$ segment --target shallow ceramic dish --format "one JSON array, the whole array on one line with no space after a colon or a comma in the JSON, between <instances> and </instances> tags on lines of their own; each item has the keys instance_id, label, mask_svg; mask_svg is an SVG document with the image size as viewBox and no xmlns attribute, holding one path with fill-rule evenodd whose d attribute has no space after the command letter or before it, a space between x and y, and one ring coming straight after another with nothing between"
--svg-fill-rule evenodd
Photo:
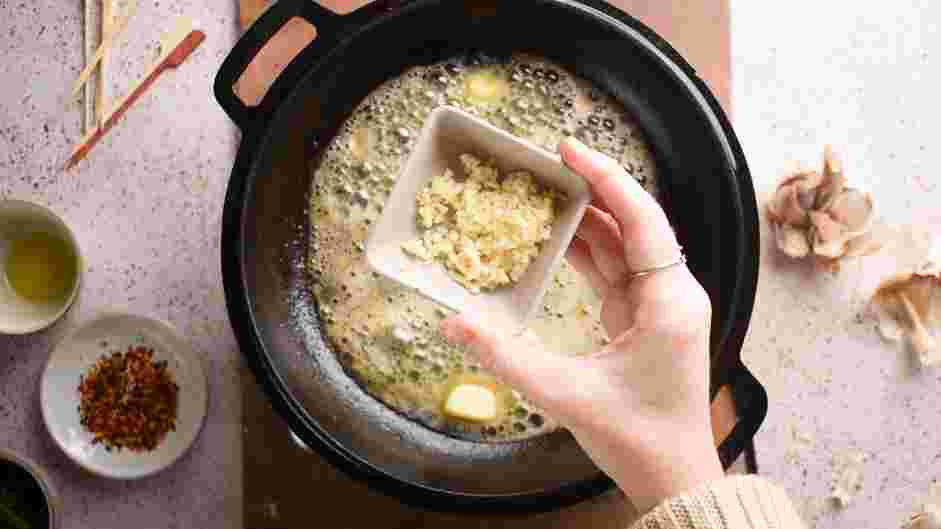
<instances>
[{"instance_id":1,"label":"shallow ceramic dish","mask_svg":"<svg viewBox=\"0 0 941 529\"><path fill-rule=\"evenodd\" d=\"M366 250L370 265L378 272L409 287L457 312L471 311L504 317L521 327L538 307L592 198L586 182L563 165L559 156L548 152L456 108L444 106L434 110L427 119L412 153L398 177L381 216L370 233ZM539 253L516 284L475 294L470 292L449 276L440 263L424 263L404 253L401 245L420 236L416 223L417 208L416 197L432 178L449 168L461 174L459 156L465 153L495 162L503 175L518 170L530 171L538 184L564 193L549 239L543 243Z\"/></svg>"},{"instance_id":2,"label":"shallow ceramic dish","mask_svg":"<svg viewBox=\"0 0 941 529\"><path fill-rule=\"evenodd\" d=\"M139 316L109 313L81 327L61 342L51 354L42 377L40 392L42 414L48 430L56 443L73 461L94 474L119 479L133 479L148 476L167 468L183 456L199 435L207 412L208 392L206 375L201 358L167 323ZM179 406L175 431L169 433L152 452L139 452L124 450L107 451L103 445L92 443L93 436L80 423L78 386L81 378L100 357L115 351L125 351L132 345L154 348L154 361L168 361L168 370L179 387Z\"/></svg>"},{"instance_id":3,"label":"shallow ceramic dish","mask_svg":"<svg viewBox=\"0 0 941 529\"><path fill-rule=\"evenodd\" d=\"M0 200L0 334L26 334L39 331L51 325L62 317L74 302L79 292L83 267L80 249L75 236L62 220L50 210L37 204L16 200ZM5 270L10 243L17 238L30 235L34 233L48 234L63 240L67 243L76 260L76 274L67 295L53 302L45 303L35 303L29 302L18 295L9 283Z\"/></svg>"}]
</instances>

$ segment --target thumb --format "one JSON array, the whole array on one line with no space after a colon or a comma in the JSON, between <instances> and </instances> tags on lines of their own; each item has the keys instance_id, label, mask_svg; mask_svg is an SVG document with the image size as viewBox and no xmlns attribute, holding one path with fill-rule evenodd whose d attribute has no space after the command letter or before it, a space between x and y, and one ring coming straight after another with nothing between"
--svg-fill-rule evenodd
<instances>
[{"instance_id":1,"label":"thumb","mask_svg":"<svg viewBox=\"0 0 941 529\"><path fill-rule=\"evenodd\" d=\"M504 382L523 393L541 407L551 411L554 403L565 398L561 395L571 386L574 363L572 358L547 351L539 338L529 331L521 334L514 332L505 325L476 315L461 314L449 317L441 323L441 332L452 343L466 347L470 353L476 356L482 367L489 370Z\"/></svg>"}]
</instances>

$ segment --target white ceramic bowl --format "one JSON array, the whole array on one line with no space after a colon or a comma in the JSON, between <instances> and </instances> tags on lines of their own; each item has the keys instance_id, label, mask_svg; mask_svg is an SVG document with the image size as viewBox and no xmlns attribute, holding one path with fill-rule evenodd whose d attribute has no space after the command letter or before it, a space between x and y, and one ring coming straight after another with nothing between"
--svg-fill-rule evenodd
<instances>
[{"instance_id":1,"label":"white ceramic bowl","mask_svg":"<svg viewBox=\"0 0 941 529\"><path fill-rule=\"evenodd\" d=\"M549 152L454 107L445 106L435 109L427 118L414 149L400 174L378 221L371 230L366 247L367 258L372 268L383 275L415 289L425 296L457 312L471 311L501 316L519 327L537 310L553 276L561 262L591 199L590 189L584 179L566 168L558 155ZM502 174L521 169L531 172L538 183L564 192L567 196L552 227L552 233L519 281L513 286L475 294L470 292L450 277L441 264L420 262L402 252L402 244L419 236L416 220L416 196L432 177L441 174L446 168L459 169L459 155L470 153L496 162Z\"/></svg>"},{"instance_id":2,"label":"white ceramic bowl","mask_svg":"<svg viewBox=\"0 0 941 529\"><path fill-rule=\"evenodd\" d=\"M56 346L49 359L42 377L40 392L42 415L49 432L58 446L79 465L95 474L116 479L133 479L152 475L171 465L184 455L199 435L207 413L208 389L205 369L199 355L166 323L145 317L115 313L102 316L76 330ZM92 444L93 436L80 424L78 388L81 376L87 372L101 356L117 351L125 351L132 345L143 345L154 349L154 360L168 362L168 370L179 387L178 411L175 431L169 433L153 451L107 450L102 444Z\"/></svg>"},{"instance_id":3,"label":"white ceramic bowl","mask_svg":"<svg viewBox=\"0 0 941 529\"><path fill-rule=\"evenodd\" d=\"M84 267L79 246L73 233L57 215L47 208L29 202L14 200L1 200L0 205L0 334L26 334L39 331L49 326L61 318L73 304L78 294ZM75 280L68 295L64 298L53 303L30 303L20 297L8 283L5 271L7 250L10 243L17 238L38 232L49 234L61 238L69 243L77 261L77 272Z\"/></svg>"}]
</instances>

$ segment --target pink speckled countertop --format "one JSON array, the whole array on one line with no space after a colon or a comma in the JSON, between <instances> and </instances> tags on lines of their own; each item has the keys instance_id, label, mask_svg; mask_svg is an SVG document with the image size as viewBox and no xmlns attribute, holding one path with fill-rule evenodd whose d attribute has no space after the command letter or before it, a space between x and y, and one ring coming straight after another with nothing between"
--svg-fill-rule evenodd
<instances>
[{"instance_id":1,"label":"pink speckled countertop","mask_svg":"<svg viewBox=\"0 0 941 529\"><path fill-rule=\"evenodd\" d=\"M82 0L0 0L0 192L0 198L24 199L45 205L59 213L77 234L87 265L81 300L67 320L46 333L23 337L0 337L0 445L31 457L48 469L64 503L63 529L106 529L132 526L144 529L229 529L242 527L239 356L227 321L219 269L219 225L224 191L237 143L236 129L213 100L211 86L214 73L237 37L235 3L194 0L142 2L125 35L110 76L115 95L121 95L157 54L156 43L178 13L192 16L207 33L206 42L177 70L164 74L78 168L67 174L60 169L74 142L80 138L80 109L63 114L57 102L82 68ZM208 422L194 448L172 468L152 478L126 483L94 477L73 465L48 437L39 414L38 379L51 347L63 331L111 306L168 320L206 357L210 386Z\"/></svg>"},{"instance_id":2,"label":"pink speckled countertop","mask_svg":"<svg viewBox=\"0 0 941 529\"><path fill-rule=\"evenodd\" d=\"M941 153L937 146L941 125L935 116L941 77L941 4L917 2L822 2L814 0L767 2L732 0L732 61L734 124L748 159L760 201L769 196L786 167L796 161L819 166L824 143L831 143L843 156L848 177L869 184L882 217L897 230L897 237L878 255L847 263L839 274L815 274L810 267L783 259L771 246L768 226L762 221L762 260L756 305L742 357L769 392L769 415L756 440L760 473L784 485L811 526L839 529L883 529L900 527L928 496L932 481L941 479L941 368L918 370L900 346L882 342L865 307L880 280L919 264L933 252L941 258ZM845 509L838 509L827 498L840 471L839 459L851 454L861 454L862 489ZM933 251L925 234L935 234Z\"/></svg>"},{"instance_id":3,"label":"pink speckled countertop","mask_svg":"<svg viewBox=\"0 0 941 529\"><path fill-rule=\"evenodd\" d=\"M0 0L0 197L30 200L56 209L75 230L88 262L82 299L68 320L46 333L20 338L0 337L0 446L28 455L47 468L64 499L65 529L238 528L242 526L241 405L237 349L227 323L219 270L218 239L221 204L237 142L235 129L211 97L211 81L237 34L235 3L192 0L142 2L113 68L114 93L121 94L155 54L158 32L184 11L198 20L209 37L184 66L163 76L72 174L59 170L73 143L80 137L78 108L63 117L58 100L83 66L81 0ZM777 4L736 0L732 2L732 64L734 121L750 163L759 197L766 198L783 168L793 161L816 162L824 142L834 143L845 155L847 171L871 184L885 216L904 235L884 254L848 265L838 276L820 276L777 257L765 243L757 304L743 357L768 389L772 407L757 440L761 473L783 484L812 524L859 529L899 527L941 475L941 370L916 372L899 348L881 343L864 315L865 301L879 280L901 266L915 265L927 251L918 233L941 231L938 139L941 129L930 113L937 105L941 4L797 1ZM48 439L39 414L38 379L49 350L63 330L113 305L172 321L206 357L210 379L210 408L207 424L195 448L173 468L153 478L125 484L94 477L76 468ZM863 490L846 509L838 510L825 500L834 479L834 460L848 453L862 453Z\"/></svg>"}]
</instances>

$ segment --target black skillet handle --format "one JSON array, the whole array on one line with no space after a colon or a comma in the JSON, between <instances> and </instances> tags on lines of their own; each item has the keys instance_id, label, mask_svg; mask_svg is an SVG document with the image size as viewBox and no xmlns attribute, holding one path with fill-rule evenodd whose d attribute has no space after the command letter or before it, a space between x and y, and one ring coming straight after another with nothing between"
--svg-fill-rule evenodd
<instances>
[{"instance_id":1,"label":"black skillet handle","mask_svg":"<svg viewBox=\"0 0 941 529\"><path fill-rule=\"evenodd\" d=\"M239 40L223 62L215 78L214 91L217 100L223 109L245 134L262 129L281 103L301 79L309 64L317 61L332 49L343 37L361 26L374 16L371 9L362 8L346 15L339 15L321 6L313 0L277 0L248 30ZM256 106L246 105L235 92L234 88L245 70L275 35L294 17L300 17L316 28L316 37L294 57L276 57L276 61L282 64L289 63L271 83L263 98Z\"/></svg>"},{"instance_id":2,"label":"black skillet handle","mask_svg":"<svg viewBox=\"0 0 941 529\"><path fill-rule=\"evenodd\" d=\"M718 447L718 453L724 469L728 468L745 450L756 434L767 413L768 407L768 398L765 389L746 367L740 364L733 368L728 378L738 419L733 429L729 435Z\"/></svg>"}]
</instances>

